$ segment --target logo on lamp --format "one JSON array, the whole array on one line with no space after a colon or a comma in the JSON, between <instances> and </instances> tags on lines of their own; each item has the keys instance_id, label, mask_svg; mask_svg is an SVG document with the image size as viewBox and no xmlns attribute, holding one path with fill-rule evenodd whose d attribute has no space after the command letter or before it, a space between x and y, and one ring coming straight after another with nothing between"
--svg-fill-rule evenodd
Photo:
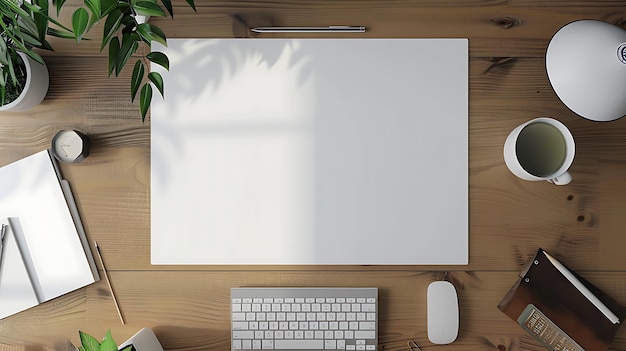
<instances>
[{"instance_id":1,"label":"logo on lamp","mask_svg":"<svg viewBox=\"0 0 626 351\"><path fill-rule=\"evenodd\" d=\"M617 52L618 58L622 63L626 64L626 43L622 43L618 48Z\"/></svg>"}]
</instances>

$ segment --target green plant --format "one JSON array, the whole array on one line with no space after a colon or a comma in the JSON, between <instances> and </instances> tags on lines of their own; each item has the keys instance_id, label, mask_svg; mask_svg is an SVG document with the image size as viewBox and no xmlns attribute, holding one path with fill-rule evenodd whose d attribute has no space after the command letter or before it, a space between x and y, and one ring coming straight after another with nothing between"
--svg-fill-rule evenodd
<instances>
[{"instance_id":1,"label":"green plant","mask_svg":"<svg viewBox=\"0 0 626 351\"><path fill-rule=\"evenodd\" d=\"M43 59L37 52L33 51L34 48L52 50L51 46L46 40L46 34L64 38L75 38L74 34L67 28L48 16L48 0L34 0L30 1L16 0L0 0L0 13L1 17L0 24L1 31L0 36L0 106L8 103L15 99L21 91L24 81L24 65L17 52L22 52L43 65ZM57 25L60 29L49 27L49 22Z\"/></svg>"},{"instance_id":2,"label":"green plant","mask_svg":"<svg viewBox=\"0 0 626 351\"><path fill-rule=\"evenodd\" d=\"M79 348L80 351L118 351L118 347L116 343L112 337L110 330L106 332L106 333L101 343L94 337L86 333L79 331L79 333L81 344ZM130 345L119 351L128 351L132 350L132 345Z\"/></svg>"},{"instance_id":3,"label":"green plant","mask_svg":"<svg viewBox=\"0 0 626 351\"><path fill-rule=\"evenodd\" d=\"M160 74L153 72L147 74L147 67L149 62L157 64L169 70L169 59L163 52L153 51L150 44L154 41L167 46L167 39L165 33L158 26L137 22L136 15L162 17L174 15L171 0L160 0L160 4L155 0L84 0L84 5L75 10L72 15L72 27L78 43L87 34L94 24L104 22L100 51L108 46L108 75L114 74L117 76L141 46L140 58L135 60L130 85L131 100L134 101L139 90L139 98L142 121L144 120L151 101L153 92L152 85L156 87L163 97L164 93L163 79ZM52 0L59 14L66 0ZM194 0L186 0L189 6L196 12Z\"/></svg>"}]
</instances>

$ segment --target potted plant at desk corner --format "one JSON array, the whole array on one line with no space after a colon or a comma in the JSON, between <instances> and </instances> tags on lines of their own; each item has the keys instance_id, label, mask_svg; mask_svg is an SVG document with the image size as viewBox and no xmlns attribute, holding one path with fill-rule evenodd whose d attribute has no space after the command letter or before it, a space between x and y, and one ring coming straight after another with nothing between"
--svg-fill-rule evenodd
<instances>
[{"instance_id":1,"label":"potted plant at desk corner","mask_svg":"<svg viewBox=\"0 0 626 351\"><path fill-rule=\"evenodd\" d=\"M80 331L79 332L81 344L79 348L80 351L118 351L118 346L111 334L110 330L106 332L106 333L101 343L94 337L84 332ZM132 350L132 345L130 345L119 351L128 351Z\"/></svg>"},{"instance_id":2,"label":"potted plant at desk corner","mask_svg":"<svg viewBox=\"0 0 626 351\"><path fill-rule=\"evenodd\" d=\"M155 63L169 70L169 59L164 53L152 50L151 43L155 41L165 46L167 45L166 35L158 26L147 23L149 17L165 17L169 15L172 19L174 14L171 0L159 0L161 4L154 0L84 0L85 6L77 8L72 15L72 26L78 43L94 24L104 21L104 25L100 50L108 46L108 72L109 78L114 72L117 77L131 58L139 52L139 58L135 60L130 85L131 102L135 100L138 92L141 116L144 121L152 99L153 91L152 85L156 87L163 97L164 93L163 79L160 74L156 72L147 73L148 63ZM66 0L52 0L59 14ZM192 9L196 11L194 0L185 0Z\"/></svg>"},{"instance_id":3,"label":"potted plant at desk corner","mask_svg":"<svg viewBox=\"0 0 626 351\"><path fill-rule=\"evenodd\" d=\"M48 16L48 0L1 0L0 14L2 18L0 22L0 91L0 111L20 111L29 109L41 103L47 92L49 84L49 77L47 68L43 59L34 49L53 50L46 40L46 34L64 38L75 38L72 32ZM61 30L49 27L50 22L60 26Z\"/></svg>"}]
</instances>

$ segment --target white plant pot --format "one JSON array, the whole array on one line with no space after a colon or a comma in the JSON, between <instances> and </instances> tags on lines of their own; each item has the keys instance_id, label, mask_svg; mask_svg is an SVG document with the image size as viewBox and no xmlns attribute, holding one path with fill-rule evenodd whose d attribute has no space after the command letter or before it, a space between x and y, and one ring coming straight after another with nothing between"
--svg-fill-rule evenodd
<instances>
[{"instance_id":1,"label":"white plant pot","mask_svg":"<svg viewBox=\"0 0 626 351\"><path fill-rule=\"evenodd\" d=\"M45 64L41 64L31 58L27 55L21 52L17 53L22 57L26 67L26 80L23 91L15 100L8 104L0 106L0 111L22 111L27 110L41 103L45 97L47 93L49 85L49 75L47 67Z\"/></svg>"},{"instance_id":2,"label":"white plant pot","mask_svg":"<svg viewBox=\"0 0 626 351\"><path fill-rule=\"evenodd\" d=\"M150 18L150 16L139 15L135 15L135 19L138 24L140 24L147 23Z\"/></svg>"}]
</instances>

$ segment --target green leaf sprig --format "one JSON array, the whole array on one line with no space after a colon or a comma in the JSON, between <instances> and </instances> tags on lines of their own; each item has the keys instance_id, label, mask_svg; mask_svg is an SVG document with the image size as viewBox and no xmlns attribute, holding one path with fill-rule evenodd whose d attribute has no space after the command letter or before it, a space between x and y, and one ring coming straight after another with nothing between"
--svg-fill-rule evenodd
<instances>
[{"instance_id":1,"label":"green leaf sprig","mask_svg":"<svg viewBox=\"0 0 626 351\"><path fill-rule=\"evenodd\" d=\"M148 63L154 63L169 71L169 59L164 53L152 50L152 41L167 46L167 38L162 29L155 25L147 23L141 23L136 20L136 15L162 17L169 16L173 18L174 14L171 0L140 0L84 0L84 7L77 8L72 15L72 28L77 42L81 41L94 24L104 21L104 25L100 49L102 52L108 45L108 75L118 76L126 65L137 55L139 48L148 48L147 53L141 52L138 59L134 61L132 74L130 82L130 96L133 103L139 93L139 102L142 121L144 121L152 100L153 86L164 96L164 84L162 76L156 72L149 72ZM60 12L66 0L52 0L58 12ZM187 4L196 12L194 0L186 0Z\"/></svg>"},{"instance_id":2,"label":"green leaf sprig","mask_svg":"<svg viewBox=\"0 0 626 351\"><path fill-rule=\"evenodd\" d=\"M81 346L79 346L79 351L118 351L118 347L111 334L110 330L106 332L106 333L101 343L94 337L84 332L79 331L79 335L81 342ZM119 351L129 351L132 349L132 345L130 345Z\"/></svg>"}]
</instances>

